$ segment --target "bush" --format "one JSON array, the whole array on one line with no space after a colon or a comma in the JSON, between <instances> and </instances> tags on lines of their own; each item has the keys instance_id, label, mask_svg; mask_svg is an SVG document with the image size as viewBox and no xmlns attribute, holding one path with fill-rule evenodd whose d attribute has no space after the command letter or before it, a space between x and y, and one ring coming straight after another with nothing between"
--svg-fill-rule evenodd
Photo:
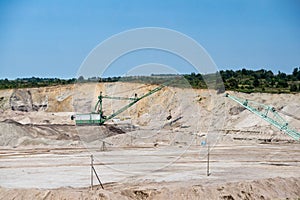
<instances>
[{"instance_id":1,"label":"bush","mask_svg":"<svg viewBox=\"0 0 300 200\"><path fill-rule=\"evenodd\" d=\"M290 87L290 91L293 92L299 91L298 90L298 89L296 85L294 84L293 83Z\"/></svg>"}]
</instances>

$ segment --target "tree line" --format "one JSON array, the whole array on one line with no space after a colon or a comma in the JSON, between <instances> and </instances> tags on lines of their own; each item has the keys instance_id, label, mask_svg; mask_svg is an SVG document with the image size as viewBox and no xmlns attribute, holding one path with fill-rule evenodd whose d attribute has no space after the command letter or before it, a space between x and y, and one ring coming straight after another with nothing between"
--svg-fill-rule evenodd
<instances>
[{"instance_id":1,"label":"tree line","mask_svg":"<svg viewBox=\"0 0 300 200\"><path fill-rule=\"evenodd\" d=\"M78 82L82 83L95 82L115 82L119 81L128 82L134 82L156 84L164 83L168 78L181 77L177 79L176 83L172 83L174 87L184 87L188 85L194 88L201 89L207 88L207 83L210 81L216 83L216 89L230 90L248 93L255 92L280 93L300 92L300 67L297 67L289 74L278 71L276 75L270 70L260 69L262 70L250 70L244 69L233 71L235 70L222 70L214 74L200 74L194 73L182 75L162 74L158 75L152 74L151 76L113 77L108 77L104 78L96 77L85 78L81 76L77 78L66 79L52 78L39 78L35 77L27 78L18 78L14 80L0 79L0 89L26 88L73 84Z\"/></svg>"},{"instance_id":2,"label":"tree line","mask_svg":"<svg viewBox=\"0 0 300 200\"><path fill-rule=\"evenodd\" d=\"M300 67L294 68L291 74L287 74L279 71L275 75L272 71L263 69L255 71L244 69L235 71L231 70L220 71L220 74L223 80L224 84L226 90L233 90L243 92L262 92L275 93L296 92L300 92Z\"/></svg>"}]
</instances>

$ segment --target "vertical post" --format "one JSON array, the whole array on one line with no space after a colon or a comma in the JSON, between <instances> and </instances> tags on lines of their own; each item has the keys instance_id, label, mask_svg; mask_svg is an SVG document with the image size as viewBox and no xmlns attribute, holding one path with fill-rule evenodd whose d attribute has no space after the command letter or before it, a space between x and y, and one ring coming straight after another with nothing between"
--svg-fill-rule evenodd
<instances>
[{"instance_id":1,"label":"vertical post","mask_svg":"<svg viewBox=\"0 0 300 200\"><path fill-rule=\"evenodd\" d=\"M210 156L210 149L208 139L207 137L207 176L211 175L210 174L209 168Z\"/></svg>"},{"instance_id":2,"label":"vertical post","mask_svg":"<svg viewBox=\"0 0 300 200\"><path fill-rule=\"evenodd\" d=\"M103 124L104 120L103 118L104 114L103 116L102 103L102 93L101 91L99 97L98 95L99 103L99 110L98 108L99 115L99 119L100 125Z\"/></svg>"},{"instance_id":3,"label":"vertical post","mask_svg":"<svg viewBox=\"0 0 300 200\"><path fill-rule=\"evenodd\" d=\"M99 109L100 112L98 112L102 114L103 111L102 110L102 92L100 92L99 99L99 107L100 111Z\"/></svg>"},{"instance_id":4,"label":"vertical post","mask_svg":"<svg viewBox=\"0 0 300 200\"><path fill-rule=\"evenodd\" d=\"M93 190L93 155L91 155L91 190Z\"/></svg>"},{"instance_id":5,"label":"vertical post","mask_svg":"<svg viewBox=\"0 0 300 200\"><path fill-rule=\"evenodd\" d=\"M101 151L106 151L107 150L106 146L105 141L102 141Z\"/></svg>"}]
</instances>

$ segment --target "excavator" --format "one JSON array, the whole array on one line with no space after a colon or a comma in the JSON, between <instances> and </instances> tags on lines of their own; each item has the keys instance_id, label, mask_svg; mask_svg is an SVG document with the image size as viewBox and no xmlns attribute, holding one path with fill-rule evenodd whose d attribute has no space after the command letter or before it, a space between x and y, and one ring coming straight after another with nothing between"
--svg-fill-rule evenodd
<instances>
[{"instance_id":1,"label":"excavator","mask_svg":"<svg viewBox=\"0 0 300 200\"><path fill-rule=\"evenodd\" d=\"M121 97L115 97L104 95L103 96L101 91L99 97L98 95L98 100L94 108L94 111L90 113L84 114L79 114L73 115L71 116L71 120L75 120L76 125L101 125L105 124L108 120L110 120L126 110L141 100L159 91L165 87L165 85L161 85L151 90L147 93L139 97L136 93L135 96L131 98ZM103 99L122 100L130 100L131 102L108 116L105 116L103 112Z\"/></svg>"}]
</instances>

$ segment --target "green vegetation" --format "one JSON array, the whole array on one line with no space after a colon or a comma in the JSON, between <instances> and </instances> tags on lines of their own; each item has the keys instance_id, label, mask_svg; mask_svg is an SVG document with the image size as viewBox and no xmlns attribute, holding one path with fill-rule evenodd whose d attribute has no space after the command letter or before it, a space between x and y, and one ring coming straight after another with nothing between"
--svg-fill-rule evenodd
<instances>
[{"instance_id":1,"label":"green vegetation","mask_svg":"<svg viewBox=\"0 0 300 200\"><path fill-rule=\"evenodd\" d=\"M221 92L224 90L232 90L247 93L257 92L276 93L281 93L300 92L300 68L294 68L291 74L286 74L279 71L276 75L272 71L263 69L255 71L244 69L235 71L231 70L222 70L216 74L208 74L204 75L193 73L185 75L160 74L156 75L146 76L114 77L103 78L93 77L86 79L81 76L77 79L40 78L33 77L31 78L20 78L13 80L4 79L0 80L0 89L23 88L41 87L48 86L71 84L78 82L82 83L91 82L115 82L119 81L128 82L133 82L155 84L167 83L168 79L172 79L176 78L176 82L172 82L172 86L177 87L185 87L190 86L194 88L205 89L207 88L207 84L213 83L215 88Z\"/></svg>"},{"instance_id":2,"label":"green vegetation","mask_svg":"<svg viewBox=\"0 0 300 200\"><path fill-rule=\"evenodd\" d=\"M67 80L55 78L39 78L33 77L31 78L20 78L13 80L4 79L0 80L0 89L6 89L19 88L23 88L42 87L47 86L62 85L74 83L77 80L75 79L71 79Z\"/></svg>"},{"instance_id":3,"label":"green vegetation","mask_svg":"<svg viewBox=\"0 0 300 200\"><path fill-rule=\"evenodd\" d=\"M254 92L282 93L296 92L300 92L300 68L295 68L292 73L288 75L279 71L276 75L271 71L263 70L263 69L255 71L251 70L241 69L243 70L231 71L233 70L220 71L226 90L232 90L249 93Z\"/></svg>"},{"instance_id":4,"label":"green vegetation","mask_svg":"<svg viewBox=\"0 0 300 200\"><path fill-rule=\"evenodd\" d=\"M20 78L13 80L4 79L0 79L0 89L4 89L25 88L42 87L49 86L64 85L69 84L73 84L77 82L83 82L81 83L92 82L113 82L117 81L121 78L120 77L99 78L94 77L86 79L85 80L82 76L77 79L75 78L69 79L49 78L39 78L35 77L29 78Z\"/></svg>"},{"instance_id":5,"label":"green vegetation","mask_svg":"<svg viewBox=\"0 0 300 200\"><path fill-rule=\"evenodd\" d=\"M150 76L126 77L121 79L121 81L132 82L146 83L155 84L167 83L168 79L172 79L177 78L176 83L172 82L172 86L179 87L185 87L189 86L193 88L202 89L206 89L208 85L217 89L221 92L225 90L230 90L242 92L247 93L257 92L272 93L281 93L300 92L300 68L295 68L291 74L286 74L279 71L278 74L274 74L271 70L268 71L263 69L255 71L249 70L244 69L235 71L229 70L221 71L215 74L207 74L203 75L194 73L187 75L179 76L181 75L154 75Z\"/></svg>"}]
</instances>

